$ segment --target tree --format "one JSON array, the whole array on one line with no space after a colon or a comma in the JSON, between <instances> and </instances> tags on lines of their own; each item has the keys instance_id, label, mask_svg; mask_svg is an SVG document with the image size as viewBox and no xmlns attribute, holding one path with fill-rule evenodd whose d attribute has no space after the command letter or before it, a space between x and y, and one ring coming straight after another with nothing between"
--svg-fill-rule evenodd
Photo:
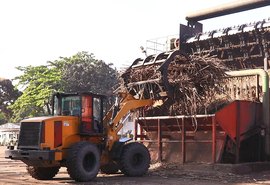
<instances>
[{"instance_id":1,"label":"tree","mask_svg":"<svg viewBox=\"0 0 270 185\"><path fill-rule=\"evenodd\" d=\"M108 95L112 95L112 88L117 82L117 70L112 68L112 64L107 64L100 60L96 60L93 55L86 52L80 52L70 57L61 57L53 62L49 62L45 65L37 66L18 67L16 68L24 73L22 75L15 78L18 82L18 86L23 89L23 93L11 107L14 113L13 119L17 121L26 117L30 117L43 115L47 115L51 113L51 95L55 92L71 92L90 91L94 93L98 93Z\"/></svg>"},{"instance_id":2,"label":"tree","mask_svg":"<svg viewBox=\"0 0 270 185\"><path fill-rule=\"evenodd\" d=\"M18 98L14 104L10 106L14 113L13 121L18 121L26 117L30 117L51 114L51 106L50 108L51 100L51 96L53 92L62 90L61 79L61 72L59 68L52 62L48 62L48 65L20 67L20 66L16 68L24 73L22 75L15 78L18 82L18 86L23 89L22 95Z\"/></svg>"},{"instance_id":3,"label":"tree","mask_svg":"<svg viewBox=\"0 0 270 185\"><path fill-rule=\"evenodd\" d=\"M7 79L0 79L0 117L0 123L4 123L9 121L9 120L12 116L12 112L10 108L9 110L9 106L13 104L15 101L21 94L13 85L11 80Z\"/></svg>"},{"instance_id":4,"label":"tree","mask_svg":"<svg viewBox=\"0 0 270 185\"><path fill-rule=\"evenodd\" d=\"M93 55L86 52L81 52L69 58L62 58L65 64L63 67L63 81L66 82L64 90L65 92L90 91L94 93L105 94L103 95L112 96L112 89L117 83L117 73L116 69L112 68L112 64L106 64L104 61L95 59Z\"/></svg>"},{"instance_id":5,"label":"tree","mask_svg":"<svg viewBox=\"0 0 270 185\"><path fill-rule=\"evenodd\" d=\"M8 122L7 121L5 114L4 116L4 113L0 112L0 125Z\"/></svg>"}]
</instances>

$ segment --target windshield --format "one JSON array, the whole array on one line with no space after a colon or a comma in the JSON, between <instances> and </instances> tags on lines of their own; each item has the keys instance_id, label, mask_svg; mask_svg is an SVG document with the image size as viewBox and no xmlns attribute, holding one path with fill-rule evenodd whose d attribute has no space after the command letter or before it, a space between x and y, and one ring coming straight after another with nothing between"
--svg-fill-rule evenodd
<instances>
[{"instance_id":1,"label":"windshield","mask_svg":"<svg viewBox=\"0 0 270 185\"><path fill-rule=\"evenodd\" d=\"M64 97L58 98L60 97L55 96L54 105L54 114L59 115L70 115L79 116L80 114L81 108L80 97L78 96L72 96Z\"/></svg>"}]
</instances>

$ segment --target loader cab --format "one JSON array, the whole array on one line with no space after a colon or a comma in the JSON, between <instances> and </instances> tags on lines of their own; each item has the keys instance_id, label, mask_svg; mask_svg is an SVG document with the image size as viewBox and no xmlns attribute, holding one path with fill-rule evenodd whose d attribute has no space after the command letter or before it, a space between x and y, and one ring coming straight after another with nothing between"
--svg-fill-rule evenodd
<instances>
[{"instance_id":1,"label":"loader cab","mask_svg":"<svg viewBox=\"0 0 270 185\"><path fill-rule=\"evenodd\" d=\"M53 95L53 115L60 116L75 116L79 118L79 128L80 134L86 135L90 135L96 133L103 133L103 102L106 96L94 94L92 93L86 92L84 93L57 93Z\"/></svg>"}]
</instances>

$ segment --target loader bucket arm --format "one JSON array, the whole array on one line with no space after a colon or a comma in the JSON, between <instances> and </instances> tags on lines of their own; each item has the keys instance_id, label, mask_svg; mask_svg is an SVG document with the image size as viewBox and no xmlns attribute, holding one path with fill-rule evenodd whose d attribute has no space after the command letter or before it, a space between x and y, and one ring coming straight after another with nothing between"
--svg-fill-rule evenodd
<instances>
[{"instance_id":1,"label":"loader bucket arm","mask_svg":"<svg viewBox=\"0 0 270 185\"><path fill-rule=\"evenodd\" d=\"M154 101L151 99L147 99L143 100L135 99L132 95L128 94L124 94L120 95L125 97L122 98L122 100L120 103L120 108L115 117L113 117L112 108L105 117L104 120L107 120L107 124L108 122L110 116L112 118L112 122L109 124L106 125L108 126L107 135L108 141L107 145L109 150L111 150L114 143L118 141L119 140L119 136L117 134L123 127L123 123L120 121L129 111L137 109L142 107L149 106L153 105Z\"/></svg>"},{"instance_id":2,"label":"loader bucket arm","mask_svg":"<svg viewBox=\"0 0 270 185\"><path fill-rule=\"evenodd\" d=\"M133 110L141 107L148 106L149 106L153 104L153 100L149 99L147 100L131 100L125 103L124 104L123 106L117 114L113 120L112 125L112 126L116 133L117 132L123 127L123 124L119 122L121 118L122 118L131 110Z\"/></svg>"}]
</instances>

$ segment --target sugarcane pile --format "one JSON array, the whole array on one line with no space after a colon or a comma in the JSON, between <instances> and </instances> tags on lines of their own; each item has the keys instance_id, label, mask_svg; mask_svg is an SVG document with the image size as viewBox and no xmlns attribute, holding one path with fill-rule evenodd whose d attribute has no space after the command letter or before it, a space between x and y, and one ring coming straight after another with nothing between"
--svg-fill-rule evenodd
<instances>
[{"instance_id":1,"label":"sugarcane pile","mask_svg":"<svg viewBox=\"0 0 270 185\"><path fill-rule=\"evenodd\" d=\"M161 75L159 70L159 65L153 65L149 66L145 66L140 68L130 68L124 72L121 76L122 78L120 79L121 85L120 87L121 91L127 91L131 94L139 96L140 99L149 99L149 98L153 99L157 99L157 95L161 92L162 87L161 86Z\"/></svg>"},{"instance_id":2,"label":"sugarcane pile","mask_svg":"<svg viewBox=\"0 0 270 185\"><path fill-rule=\"evenodd\" d=\"M222 94L222 82L225 76L226 76L225 71L228 70L226 66L214 57L205 56L201 56L191 55L185 62L185 64L181 64L182 62L181 60L177 59L168 66L170 71L168 74L169 83L174 87L174 91L173 102L170 106L170 114L180 114L187 115L200 114L211 113L222 104L227 101Z\"/></svg>"},{"instance_id":3,"label":"sugarcane pile","mask_svg":"<svg viewBox=\"0 0 270 185\"><path fill-rule=\"evenodd\" d=\"M127 84L137 82L145 81L149 80L148 81L152 79L156 79L160 77L159 70L158 72L159 65L153 65L149 66L146 66L142 68L132 68L125 72L125 76L130 76L127 78L125 78Z\"/></svg>"},{"instance_id":4,"label":"sugarcane pile","mask_svg":"<svg viewBox=\"0 0 270 185\"><path fill-rule=\"evenodd\" d=\"M186 115L203 114L215 112L218 107L227 101L222 92L222 80L226 76L225 72L229 69L215 57L207 55L203 56L193 55L187 56L181 55L177 55L168 65L165 71L160 69L160 65L152 66L146 66L139 68L128 69L122 76L122 91L124 89L129 92L132 93L142 99L153 98L163 100L163 105L149 108L146 112L146 116L175 115ZM160 96L164 91L167 96ZM163 84L167 81L168 85L166 86ZM168 86L170 89L170 93L168 93Z\"/></svg>"}]
</instances>

